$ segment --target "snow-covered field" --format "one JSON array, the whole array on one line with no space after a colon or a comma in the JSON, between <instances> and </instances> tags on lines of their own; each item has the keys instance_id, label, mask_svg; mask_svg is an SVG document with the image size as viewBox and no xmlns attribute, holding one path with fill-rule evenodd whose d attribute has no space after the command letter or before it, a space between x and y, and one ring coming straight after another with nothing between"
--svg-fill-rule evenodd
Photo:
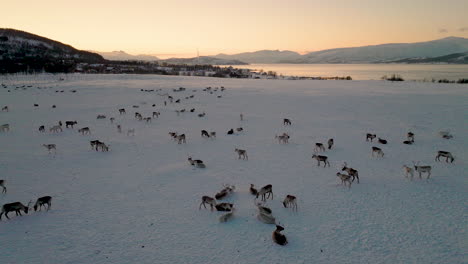
<instances>
[{"instance_id":1,"label":"snow-covered field","mask_svg":"<svg viewBox=\"0 0 468 264\"><path fill-rule=\"evenodd\" d=\"M0 106L9 105L10 112L0 112L0 124L10 123L10 131L0 133L0 179L5 179L8 193L0 195L0 204L20 201L25 204L42 196L53 196L51 211L31 212L21 217L9 214L11 220L2 219L0 223L0 263L348 263L468 263L467 209L468 191L468 89L467 85L376 81L284 81L126 75L67 75L59 82L58 76L0 77L0 82L8 85L8 89L0 88ZM273 184L274 199L266 204L284 228L289 244L284 246L275 245L270 237L275 227L258 221L254 198L248 191L251 182L259 188L267 184ZM236 185L236 192L226 200L235 204L235 218L226 223L218 223L218 217L223 213L198 208L203 195L214 196L224 184ZM412 161L432 166L432 178L411 180L404 178L402 166ZM325 152L331 163L331 168L318 167L311 158L315 142L325 142L334 137L335 147ZM359 171L360 184L354 182L350 189L341 185L337 175L344 161ZM59 133L49 133L47 129L60 121L76 120L79 125ZM288 193L298 196L298 213L282 207L281 201ZM438 150L448 150L456 156L453 164L433 161ZM90 149L89 141L95 138L110 144L110 152L97 152ZM160 111L162 116L148 123L134 119L135 110L149 117L153 111ZM366 132L373 132L389 141L387 145L365 142ZM176 144L168 134L171 130L187 134L187 144ZM187 161L188 154L205 162L207 169L194 169ZM274 136L284 132L291 134L290 143L280 145ZM180 104L163 104L166 97L158 95L166 92L181 100ZM218 132L215 140L200 138L201 129ZM415 133L415 145L402 144L408 130ZM371 157L371 146L382 147L385 158ZM249 161L238 160L235 147L247 150ZM226 86L226 91L209 94L202 88ZM42 144L57 144L57 154L48 154ZM442 139L437 133L448 129L455 137L450 140ZM226 130L243 126L245 132L226 136ZM80 135L76 129L87 126L91 128L92 135ZM196 108L196 111L177 115L175 110ZM291 118L292 126L283 127L282 118ZM136 136L126 136L125 131L135 128ZM187 91L174 93L171 89L183 86ZM143 92L139 89L163 89L157 92ZM46 133L37 132L40 125L46 125ZM33 85L25 90L13 88L21 85ZM127 115L119 115L118 108L126 108ZM117 133L116 124L121 124L124 134ZM95 119L98 114L108 115L106 120ZM201 111L207 114L202 119L197 116ZM116 117L114 124L110 124L109 117Z\"/></svg>"}]
</instances>

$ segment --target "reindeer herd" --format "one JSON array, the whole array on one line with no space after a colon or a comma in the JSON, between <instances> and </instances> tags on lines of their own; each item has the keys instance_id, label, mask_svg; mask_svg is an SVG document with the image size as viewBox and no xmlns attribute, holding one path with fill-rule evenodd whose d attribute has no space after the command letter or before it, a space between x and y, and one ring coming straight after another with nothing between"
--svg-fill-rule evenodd
<instances>
[{"instance_id":1,"label":"reindeer herd","mask_svg":"<svg viewBox=\"0 0 468 264\"><path fill-rule=\"evenodd\" d=\"M284 229L273 215L272 210L264 205L268 199L273 200L273 189L270 183L257 190L252 183L248 192L255 197L254 205L258 211L256 218L266 224L275 224L275 229L272 233L272 240L279 245L286 245L288 241L285 235L281 233ZM236 188L232 185L224 185L222 189L213 196L203 195L199 206L199 211L202 206L207 210L207 204L212 212L214 210L225 213L219 217L219 222L226 222L234 218L235 210L234 204L226 202L219 202L234 194ZM330 167L330 162L328 156L318 154L334 149L335 140L331 137L326 143L316 142L313 149L314 154L310 157L317 162L317 166ZM350 188L355 180L360 183L358 170L349 167L345 161L341 169L336 175L344 186ZM32 203L31 200L26 206L20 202L3 204L0 219L4 215L9 220L8 213L14 212L21 217L21 211L27 214ZM421 179L423 173L430 179L432 166L420 165L414 161L412 167L403 165L405 177L412 179L416 171ZM52 196L45 196L37 199L33 207L35 211L45 208L49 210L51 206ZM290 208L297 213L298 208L296 196L289 194L281 202L284 208ZM110 145L98 140L90 140L90 146L92 150L104 152L108 152ZM173 131L168 134L178 145L187 144L187 134ZM161 112L153 111L151 116L144 117L141 113L135 111L134 116L136 120L151 123L153 119L159 118ZM438 151L434 161L440 161L440 158L445 158L445 162L454 163L454 157L449 151ZM374 134L366 133L366 141L374 144L374 139L378 144L387 145L388 141ZM207 167L202 160L188 156L187 159L190 165L196 168L206 169ZM290 135L286 132L274 137L280 145L289 144ZM371 157L384 158L385 154L382 148L375 146L371 146ZM234 151L239 159L249 161L247 150L235 147ZM415 136L414 132L408 132L402 144L411 145L415 144ZM216 139L216 131L201 130L201 137L212 140ZM49 133L60 133L64 131L60 120L58 125L54 125L49 128ZM176 99L168 94L158 94L165 97L169 103L181 104L181 98ZM243 127L229 129L225 135L232 135L245 132ZM77 129L81 135L91 135L91 128L87 126ZM188 110L184 109L174 110L178 116L187 113L195 113L195 107ZM57 150L56 144L43 144L42 146L50 153ZM79 123L75 121L65 121L65 129L72 129ZM10 124L2 124L0 128L0 132L10 132ZM283 118L283 126L292 127L293 122L288 118ZM454 138L449 132L440 132L440 136L445 139ZM209 93L217 92L219 88L208 87L202 90ZM119 117L125 116L128 111L124 108L118 108ZM0 186L4 195L7 191L4 180L0 180ZM135 136L135 128L127 129L127 136ZM46 129L45 125L40 125L39 133L45 133ZM121 124L116 124L118 134L123 132ZM107 119L106 115L98 114L96 119ZM2 112L10 112L9 106L3 106ZM172 92L182 92L186 89L181 87L177 89ZM198 113L199 118L205 117L206 112ZM117 118L112 117L108 120L113 124ZM194 98L194 95L186 96L186 100ZM244 121L244 114L240 114L240 120ZM140 107L134 104L133 108L137 109ZM222 86L221 91L226 90ZM165 107L168 102L164 101Z\"/></svg>"},{"instance_id":2,"label":"reindeer herd","mask_svg":"<svg viewBox=\"0 0 468 264\"><path fill-rule=\"evenodd\" d=\"M275 224L276 228L272 234L272 240L279 245L285 245L288 243L285 235L281 233L284 229L273 215L272 210L265 206L266 200L269 199L273 200L273 192L272 185L270 184L263 186L259 191L255 188L254 184L250 184L249 193L255 197L254 204L258 211L257 218L258 220L266 224ZM206 205L209 205L212 212L216 208L216 211L227 212L219 217L219 222L224 223L234 218L235 209L234 204L224 202L218 203L217 200L223 200L232 195L235 190L235 186L225 184L223 189L216 193L214 197L208 196L206 195L202 196L199 206L199 211L202 206L207 209ZM287 194L282 203L285 208L291 208L293 211L297 211L297 200L296 196ZM261 202L256 202L260 196Z\"/></svg>"}]
</instances>

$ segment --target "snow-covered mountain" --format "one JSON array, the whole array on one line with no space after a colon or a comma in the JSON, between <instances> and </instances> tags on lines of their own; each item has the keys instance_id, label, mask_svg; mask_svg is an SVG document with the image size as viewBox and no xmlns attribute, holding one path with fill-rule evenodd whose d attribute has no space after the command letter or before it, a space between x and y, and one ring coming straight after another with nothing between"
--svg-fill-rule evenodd
<instances>
[{"instance_id":1,"label":"snow-covered mountain","mask_svg":"<svg viewBox=\"0 0 468 264\"><path fill-rule=\"evenodd\" d=\"M418 63L437 63L458 64L468 64L468 52L463 52L465 53L458 53L450 54L442 56L425 58L411 58L400 60L394 61L394 63L407 63L411 64Z\"/></svg>"},{"instance_id":2,"label":"snow-covered mountain","mask_svg":"<svg viewBox=\"0 0 468 264\"><path fill-rule=\"evenodd\" d=\"M137 55L133 55L129 54L124 51L116 51L108 52L92 51L99 54L108 60L112 60L123 61L127 60L148 61L154 61L159 60L159 58L155 56L151 55L141 54Z\"/></svg>"},{"instance_id":3,"label":"snow-covered mountain","mask_svg":"<svg viewBox=\"0 0 468 264\"><path fill-rule=\"evenodd\" d=\"M76 49L69 45L40 36L19 30L12 29L0 28L0 60L31 58L39 58L62 59L89 62L99 62L104 61L104 58L98 54L86 51Z\"/></svg>"},{"instance_id":4,"label":"snow-covered mountain","mask_svg":"<svg viewBox=\"0 0 468 264\"><path fill-rule=\"evenodd\" d=\"M215 55L216 58L233 59L251 63L342 63L372 63L391 62L411 58L430 58L444 56L450 54L468 52L468 39L459 37L448 37L442 39L424 42L412 43L402 43L375 45L358 47L330 49L308 53L304 55L291 51L265 50L235 54L231 55L221 54Z\"/></svg>"},{"instance_id":5,"label":"snow-covered mountain","mask_svg":"<svg viewBox=\"0 0 468 264\"><path fill-rule=\"evenodd\" d=\"M278 50L260 50L262 51L248 52L230 55L224 54L219 54L211 57L225 59L238 60L249 63L280 63L283 61L293 61L297 60L301 58L300 54L296 52L286 50L282 51Z\"/></svg>"},{"instance_id":6,"label":"snow-covered mountain","mask_svg":"<svg viewBox=\"0 0 468 264\"><path fill-rule=\"evenodd\" d=\"M332 49L314 52L303 55L300 59L293 61L288 61L295 63L375 63L399 60L418 57L437 57L455 53L468 52L468 39L456 37L449 37L447 38L426 42L412 43L384 44L360 47Z\"/></svg>"},{"instance_id":7,"label":"snow-covered mountain","mask_svg":"<svg viewBox=\"0 0 468 264\"><path fill-rule=\"evenodd\" d=\"M226 58L226 59L207 56L199 56L201 57L187 58L172 58L160 61L165 62L172 64L186 64L193 65L197 64L202 65L245 65L249 63L246 63L246 62L234 59L230 59Z\"/></svg>"}]
</instances>

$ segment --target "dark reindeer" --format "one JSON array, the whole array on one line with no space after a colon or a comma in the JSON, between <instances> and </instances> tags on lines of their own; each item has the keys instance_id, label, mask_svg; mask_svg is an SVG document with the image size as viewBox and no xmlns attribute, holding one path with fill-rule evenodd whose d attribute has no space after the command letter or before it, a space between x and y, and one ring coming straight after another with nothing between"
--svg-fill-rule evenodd
<instances>
[{"instance_id":1,"label":"dark reindeer","mask_svg":"<svg viewBox=\"0 0 468 264\"><path fill-rule=\"evenodd\" d=\"M27 214L29 210L29 205L31 202L28 205L28 206L23 205L21 202L13 202L15 203L4 204L2 207L2 211L0 214L0 221L3 214L5 214L6 219L11 219L8 217L8 213L14 211L15 211L17 216L19 215L22 216L21 211L21 210Z\"/></svg>"},{"instance_id":2,"label":"dark reindeer","mask_svg":"<svg viewBox=\"0 0 468 264\"><path fill-rule=\"evenodd\" d=\"M281 233L279 233L285 229L282 226L276 225L276 229L272 234L272 238L275 243L283 246L284 245L288 244L288 243L287 239L285 235Z\"/></svg>"},{"instance_id":3,"label":"dark reindeer","mask_svg":"<svg viewBox=\"0 0 468 264\"><path fill-rule=\"evenodd\" d=\"M444 157L446 158L446 162L448 163L450 158L450 163L453 163L454 159L453 155L449 152L445 151L438 151L437 155L435 159L436 161L440 161L440 157Z\"/></svg>"},{"instance_id":4,"label":"dark reindeer","mask_svg":"<svg viewBox=\"0 0 468 264\"><path fill-rule=\"evenodd\" d=\"M69 128L70 125L72 129L73 127L74 129L74 125L77 124L77 121L66 121L65 124L66 124L66 128Z\"/></svg>"},{"instance_id":5,"label":"dark reindeer","mask_svg":"<svg viewBox=\"0 0 468 264\"><path fill-rule=\"evenodd\" d=\"M356 178L357 180L358 185L359 183L359 175L358 171L350 167L347 167L347 163L345 161L342 169L342 171L346 171L352 178L353 183Z\"/></svg>"},{"instance_id":6,"label":"dark reindeer","mask_svg":"<svg viewBox=\"0 0 468 264\"><path fill-rule=\"evenodd\" d=\"M320 166L320 162L323 162L324 163L324 167L326 167L327 163L330 168L330 162L329 164L328 158L327 156L317 155L313 154L315 155L312 155L312 159L316 159L318 163L317 162L317 166Z\"/></svg>"},{"instance_id":7,"label":"dark reindeer","mask_svg":"<svg viewBox=\"0 0 468 264\"><path fill-rule=\"evenodd\" d=\"M366 136L366 141L368 141L370 140L372 143L374 138L375 139L376 138L376 134L371 134L367 133Z\"/></svg>"},{"instance_id":8,"label":"dark reindeer","mask_svg":"<svg viewBox=\"0 0 468 264\"><path fill-rule=\"evenodd\" d=\"M271 195L271 199L273 199L272 185L270 184L268 184L260 189L257 194L256 197L257 199L260 195L261 196L261 200L264 201L270 197L270 193ZM268 193L268 197L267 195Z\"/></svg>"},{"instance_id":9,"label":"dark reindeer","mask_svg":"<svg viewBox=\"0 0 468 264\"><path fill-rule=\"evenodd\" d=\"M39 211L41 211L42 206L46 207L47 204L47 210L48 212L51 206L51 202L52 198L51 196L45 196L43 197L38 198L34 206L33 207L36 212L39 207Z\"/></svg>"}]
</instances>

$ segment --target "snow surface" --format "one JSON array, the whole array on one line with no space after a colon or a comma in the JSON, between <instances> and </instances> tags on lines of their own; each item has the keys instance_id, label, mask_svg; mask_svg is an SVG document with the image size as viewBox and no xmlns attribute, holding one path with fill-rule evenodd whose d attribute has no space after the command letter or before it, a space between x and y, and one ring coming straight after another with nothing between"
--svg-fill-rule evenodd
<instances>
[{"instance_id":1,"label":"snow surface","mask_svg":"<svg viewBox=\"0 0 468 264\"><path fill-rule=\"evenodd\" d=\"M9 123L11 130L0 134L0 179L5 179L8 193L0 195L0 204L18 201L25 203L47 194L53 197L51 210L16 217L14 213L0 221L0 263L333 263L467 263L467 172L468 92L467 85L405 82L395 83L379 81L304 81L248 80L140 75L40 75L36 76L1 76L0 82L9 85L9 89L0 89L0 106L9 105L10 112L0 112L0 124ZM274 227L257 221L253 197L248 192L250 182L259 187L273 184L274 199L266 203L283 227L290 244L283 247L273 243L271 237ZM224 184L236 185L236 193L226 200L235 204L235 218L226 223L218 223L218 217L223 213L198 208L203 195L214 196ZM401 165L410 165L412 160L433 166L432 179L405 179ZM336 146L325 153L331 161L331 168L318 167L312 158L314 142L325 142L333 136ZM335 175L344 161L359 171L361 183L345 189ZM59 121L76 120L78 125L61 133L38 133L38 127L45 124L47 129ZM165 97L139 89L159 89L183 100L180 104L163 104ZM288 193L298 197L298 213L282 207L281 201ZM438 150L450 151L456 156L453 164L433 161ZM110 144L109 153L90 150L89 141L95 138ZM134 119L135 110L149 117L153 111L161 111L161 117L148 124ZM364 141L366 132L373 132L389 141L388 146ZM167 135L171 130L187 134L187 144L178 145ZM207 169L194 169L187 161L188 154L205 162ZM285 132L291 133L290 143L280 145L273 136ZM117 132L115 124L121 124L124 131L134 127L137 135L128 137ZM411 146L401 144L409 130L415 133L416 143ZM374 145L383 148L385 158L371 158L371 149ZM202 91L207 86L225 86L227 91L212 94ZM248 150L249 161L237 160L236 147ZM218 132L215 140L201 138L201 129ZM49 154L41 144L57 144L57 155ZM436 134L441 130L449 130L455 137L447 141ZM227 129L243 126L244 132L231 136L226 135ZM92 135L80 135L76 130L87 125L91 128ZM195 113L176 114L174 110L196 108ZM283 127L281 118L290 118L293 126ZM172 88L187 87L187 91L174 93ZM26 90L13 88L22 85L34 85ZM96 120L97 114L106 114L108 119ZM117 109L127 108L127 114L120 116ZM207 115L200 119L197 114L204 111ZM184 100L190 94L195 94L194 99ZM117 118L112 125L108 117Z\"/></svg>"}]
</instances>

